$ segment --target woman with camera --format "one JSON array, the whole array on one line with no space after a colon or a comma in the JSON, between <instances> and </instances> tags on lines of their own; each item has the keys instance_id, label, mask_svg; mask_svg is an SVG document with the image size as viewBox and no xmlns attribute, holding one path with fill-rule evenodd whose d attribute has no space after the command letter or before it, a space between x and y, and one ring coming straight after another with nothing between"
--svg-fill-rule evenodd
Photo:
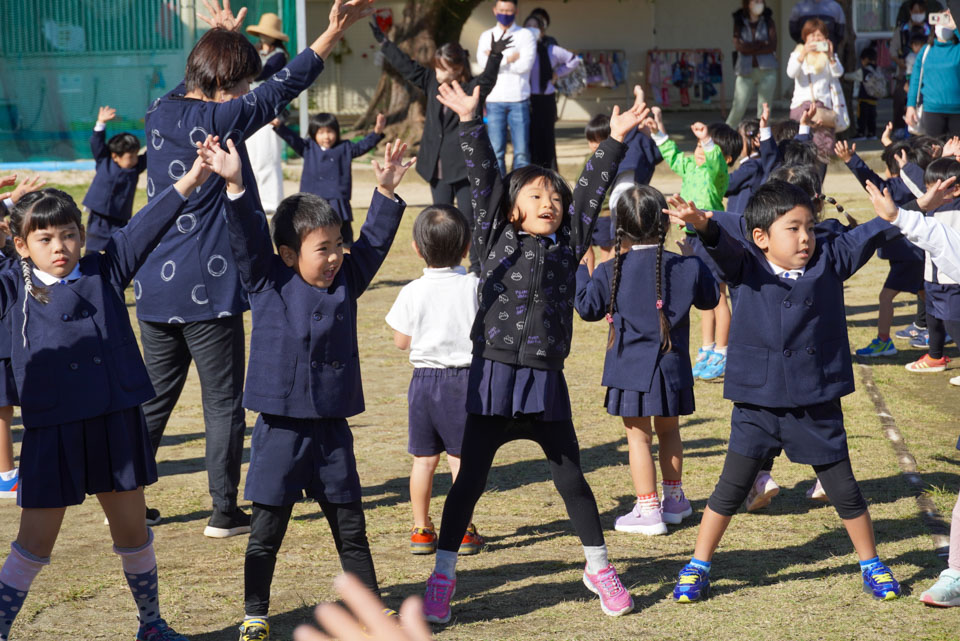
<instances>
[{"instance_id":1,"label":"woman with camera","mask_svg":"<svg viewBox=\"0 0 960 641\"><path fill-rule=\"evenodd\" d=\"M911 78L905 121L910 127L918 127L925 134L931 136L960 132L960 43L956 25L950 11L939 13L930 13L929 20L935 31L935 37L918 53Z\"/></svg>"},{"instance_id":2,"label":"woman with camera","mask_svg":"<svg viewBox=\"0 0 960 641\"><path fill-rule=\"evenodd\" d=\"M812 102L818 106L813 132L815 145L825 157L833 156L836 128L836 113L838 109L846 110L842 94L838 89L838 80L844 73L843 67L835 53L834 46L830 39L827 25L819 19L810 19L804 24L801 34L802 42L790 56L787 66L787 75L796 82L791 103L791 118L799 121L803 113L809 109Z\"/></svg>"}]
</instances>

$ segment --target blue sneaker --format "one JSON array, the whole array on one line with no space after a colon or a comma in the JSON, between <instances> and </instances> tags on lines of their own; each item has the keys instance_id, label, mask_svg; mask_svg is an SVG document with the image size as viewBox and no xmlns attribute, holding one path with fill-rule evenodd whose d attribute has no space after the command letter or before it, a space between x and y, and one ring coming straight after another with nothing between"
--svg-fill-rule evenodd
<instances>
[{"instance_id":1,"label":"blue sneaker","mask_svg":"<svg viewBox=\"0 0 960 641\"><path fill-rule=\"evenodd\" d=\"M164 619L159 619L148 624L140 626L137 634L136 641L188 641L186 637L178 633L169 626Z\"/></svg>"},{"instance_id":2,"label":"blue sneaker","mask_svg":"<svg viewBox=\"0 0 960 641\"><path fill-rule=\"evenodd\" d=\"M710 358L714 353L713 351L702 348L699 348L697 357L692 369L692 374L695 379L699 377Z\"/></svg>"},{"instance_id":3,"label":"blue sneaker","mask_svg":"<svg viewBox=\"0 0 960 641\"><path fill-rule=\"evenodd\" d=\"M681 603L687 603L701 600L709 595L710 587L709 574L701 568L688 563L679 573L678 580L673 592L673 597L676 602Z\"/></svg>"},{"instance_id":4,"label":"blue sneaker","mask_svg":"<svg viewBox=\"0 0 960 641\"><path fill-rule=\"evenodd\" d=\"M899 352L894 345L892 339L883 340L878 337L873 339L867 347L856 350L856 355L863 357L878 357L895 355Z\"/></svg>"},{"instance_id":5,"label":"blue sneaker","mask_svg":"<svg viewBox=\"0 0 960 641\"><path fill-rule=\"evenodd\" d=\"M911 323L910 325L894 334L895 338L903 340L910 340L927 331L926 328L920 328L915 323Z\"/></svg>"},{"instance_id":6,"label":"blue sneaker","mask_svg":"<svg viewBox=\"0 0 960 641\"><path fill-rule=\"evenodd\" d=\"M727 356L714 352L705 366L700 373L699 378L705 381L713 380L718 378L724 376Z\"/></svg>"},{"instance_id":7,"label":"blue sneaker","mask_svg":"<svg viewBox=\"0 0 960 641\"><path fill-rule=\"evenodd\" d=\"M910 346L916 348L925 349L929 347L929 332L926 330L922 330L917 336L913 337L910 341Z\"/></svg>"},{"instance_id":8,"label":"blue sneaker","mask_svg":"<svg viewBox=\"0 0 960 641\"><path fill-rule=\"evenodd\" d=\"M898 598L901 592L899 584L893 577L891 570L882 562L878 562L862 572L864 586L862 590L879 600L892 600Z\"/></svg>"},{"instance_id":9,"label":"blue sneaker","mask_svg":"<svg viewBox=\"0 0 960 641\"><path fill-rule=\"evenodd\" d=\"M14 468L15 475L11 480L7 481L0 479L0 498L16 498L19 480L18 468Z\"/></svg>"}]
</instances>

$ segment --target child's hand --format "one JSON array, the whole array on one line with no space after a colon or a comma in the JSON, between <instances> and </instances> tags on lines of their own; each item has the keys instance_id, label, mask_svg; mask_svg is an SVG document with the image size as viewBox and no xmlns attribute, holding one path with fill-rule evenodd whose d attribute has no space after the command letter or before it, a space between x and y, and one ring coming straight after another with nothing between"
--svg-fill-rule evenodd
<instances>
[{"instance_id":1,"label":"child's hand","mask_svg":"<svg viewBox=\"0 0 960 641\"><path fill-rule=\"evenodd\" d=\"M116 111L114 108L107 106L101 106L98 111L97 122L100 123L105 123L112 120L116 117Z\"/></svg>"},{"instance_id":2,"label":"child's hand","mask_svg":"<svg viewBox=\"0 0 960 641\"><path fill-rule=\"evenodd\" d=\"M900 168L902 169L909 163L909 158L906 150L904 149L894 156L895 160Z\"/></svg>"},{"instance_id":3,"label":"child's hand","mask_svg":"<svg viewBox=\"0 0 960 641\"><path fill-rule=\"evenodd\" d=\"M770 109L768 103L763 103L762 113L759 121L759 125L760 129L765 129L769 127Z\"/></svg>"},{"instance_id":4,"label":"child's hand","mask_svg":"<svg viewBox=\"0 0 960 641\"><path fill-rule=\"evenodd\" d=\"M925 194L917 199L917 204L923 212L928 212L936 209L952 198L951 193L958 179L954 176L944 180L938 180L936 184L930 186Z\"/></svg>"},{"instance_id":5,"label":"child's hand","mask_svg":"<svg viewBox=\"0 0 960 641\"><path fill-rule=\"evenodd\" d=\"M663 212L670 215L671 222L683 226L689 224L698 232L706 231L708 220L712 217L712 213L699 210L693 202L688 202L678 195L673 195L666 200L672 209L664 209Z\"/></svg>"},{"instance_id":6,"label":"child's hand","mask_svg":"<svg viewBox=\"0 0 960 641\"><path fill-rule=\"evenodd\" d=\"M817 107L816 103L811 103L808 109L801 115L800 124L801 126L805 126L812 127L815 123L816 116L817 112Z\"/></svg>"},{"instance_id":7,"label":"child's hand","mask_svg":"<svg viewBox=\"0 0 960 641\"><path fill-rule=\"evenodd\" d=\"M651 114L654 120L656 129L660 134L666 135L666 132L663 121L662 110L659 106L653 106L651 109Z\"/></svg>"},{"instance_id":8,"label":"child's hand","mask_svg":"<svg viewBox=\"0 0 960 641\"><path fill-rule=\"evenodd\" d=\"M374 130L374 134L382 134L385 128L386 124L386 118L384 114L378 113Z\"/></svg>"},{"instance_id":9,"label":"child's hand","mask_svg":"<svg viewBox=\"0 0 960 641\"><path fill-rule=\"evenodd\" d=\"M945 143L943 147L941 157L948 157L960 155L960 137L955 136Z\"/></svg>"},{"instance_id":10,"label":"child's hand","mask_svg":"<svg viewBox=\"0 0 960 641\"><path fill-rule=\"evenodd\" d=\"M224 178L227 184L228 192L239 193L244 190L242 175L242 165L240 157L232 140L227 138L227 151L209 136L197 149L206 169Z\"/></svg>"},{"instance_id":11,"label":"child's hand","mask_svg":"<svg viewBox=\"0 0 960 641\"><path fill-rule=\"evenodd\" d=\"M681 254L686 257L694 256L694 249L691 243L684 239L680 240L676 241L676 244L680 250Z\"/></svg>"},{"instance_id":12,"label":"child's hand","mask_svg":"<svg viewBox=\"0 0 960 641\"><path fill-rule=\"evenodd\" d=\"M6 187L12 185L16 183L17 174L11 174L6 176L0 176L0 188Z\"/></svg>"},{"instance_id":13,"label":"child's hand","mask_svg":"<svg viewBox=\"0 0 960 641\"><path fill-rule=\"evenodd\" d=\"M174 183L174 188L185 198L190 196L196 188L203 184L211 174L210 168L206 166L202 155L203 151L211 145L218 143L220 137L213 137L208 135L203 143L196 143L197 151L197 155L191 167L186 174Z\"/></svg>"},{"instance_id":14,"label":"child's hand","mask_svg":"<svg viewBox=\"0 0 960 641\"><path fill-rule=\"evenodd\" d=\"M17 204L22 197L30 193L40 190L45 186L47 181L38 174L36 174L20 183L8 196L13 203Z\"/></svg>"},{"instance_id":15,"label":"child's hand","mask_svg":"<svg viewBox=\"0 0 960 641\"><path fill-rule=\"evenodd\" d=\"M619 106L614 106L610 119L611 138L621 143L625 136L631 131L638 128L643 121L648 117L650 112L643 100L643 91L635 92L635 103L631 108L621 113Z\"/></svg>"},{"instance_id":16,"label":"child's hand","mask_svg":"<svg viewBox=\"0 0 960 641\"><path fill-rule=\"evenodd\" d=\"M850 145L845 141L837 141L834 150L836 155L845 163L849 163L856 151L856 144Z\"/></svg>"},{"instance_id":17,"label":"child's hand","mask_svg":"<svg viewBox=\"0 0 960 641\"><path fill-rule=\"evenodd\" d=\"M656 122L653 118L647 117L643 122L640 127L640 131L649 136L659 132Z\"/></svg>"},{"instance_id":18,"label":"child's hand","mask_svg":"<svg viewBox=\"0 0 960 641\"><path fill-rule=\"evenodd\" d=\"M443 105L449 108L460 116L461 122L468 122L474 119L480 96L480 89L479 85L475 87L472 94L467 95L457 81L453 81L452 85L446 84L440 85L437 100Z\"/></svg>"},{"instance_id":19,"label":"child's hand","mask_svg":"<svg viewBox=\"0 0 960 641\"><path fill-rule=\"evenodd\" d=\"M370 16L374 14L373 0L334 0L333 4L330 10L329 19L328 31L342 34L351 26L360 20Z\"/></svg>"},{"instance_id":20,"label":"child's hand","mask_svg":"<svg viewBox=\"0 0 960 641\"><path fill-rule=\"evenodd\" d=\"M240 9L235 17L231 9L230 0L223 0L223 8L221 9L219 0L203 0L203 5L209 10L210 18L197 13L197 17L205 22L213 28L221 28L231 31L239 31L241 27L247 11L245 7Z\"/></svg>"},{"instance_id":21,"label":"child's hand","mask_svg":"<svg viewBox=\"0 0 960 641\"><path fill-rule=\"evenodd\" d=\"M881 218L889 222L895 221L898 216L898 209L891 196L888 188L884 189L882 193L877 186L871 181L866 181L865 188L877 214Z\"/></svg>"},{"instance_id":22,"label":"child's hand","mask_svg":"<svg viewBox=\"0 0 960 641\"><path fill-rule=\"evenodd\" d=\"M881 137L881 141L884 147L890 147L893 143L892 135L893 131L893 124L891 120L886 126Z\"/></svg>"},{"instance_id":23,"label":"child's hand","mask_svg":"<svg viewBox=\"0 0 960 641\"><path fill-rule=\"evenodd\" d=\"M387 143L384 155L384 163L382 167L375 159L373 165L379 192L391 200L395 198L395 189L400 183L407 170L414 165L416 158L411 159L408 163L403 163L403 156L409 146L398 139L393 143Z\"/></svg>"},{"instance_id":24,"label":"child's hand","mask_svg":"<svg viewBox=\"0 0 960 641\"><path fill-rule=\"evenodd\" d=\"M283 125L282 124L281 120L278 118L274 118L270 123L271 127L278 128Z\"/></svg>"},{"instance_id":25,"label":"child's hand","mask_svg":"<svg viewBox=\"0 0 960 641\"><path fill-rule=\"evenodd\" d=\"M709 138L708 128L704 123L700 122L696 122L691 126L691 130L697 139L702 143Z\"/></svg>"}]
</instances>

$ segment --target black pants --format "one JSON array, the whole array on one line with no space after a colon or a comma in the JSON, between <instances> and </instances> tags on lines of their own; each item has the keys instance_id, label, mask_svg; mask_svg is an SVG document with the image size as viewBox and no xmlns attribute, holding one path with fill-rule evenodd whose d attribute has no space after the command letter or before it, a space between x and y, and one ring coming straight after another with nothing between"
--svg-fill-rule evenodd
<instances>
[{"instance_id":1,"label":"black pants","mask_svg":"<svg viewBox=\"0 0 960 641\"><path fill-rule=\"evenodd\" d=\"M877 108L876 101L861 100L857 101L858 108L857 123L857 135L862 136L875 137L877 134Z\"/></svg>"},{"instance_id":2,"label":"black pants","mask_svg":"<svg viewBox=\"0 0 960 641\"><path fill-rule=\"evenodd\" d=\"M474 223L470 183L466 179L452 183L447 183L434 179L430 184L433 204L444 204L456 206L463 215L467 218L472 230ZM475 246L471 244L469 257L471 272L479 275L480 271L479 257Z\"/></svg>"},{"instance_id":3,"label":"black pants","mask_svg":"<svg viewBox=\"0 0 960 641\"><path fill-rule=\"evenodd\" d=\"M960 135L960 114L954 114L932 113L928 111L924 111L920 125L921 129L925 135L936 137L947 133L955 135Z\"/></svg>"},{"instance_id":4,"label":"black pants","mask_svg":"<svg viewBox=\"0 0 960 641\"><path fill-rule=\"evenodd\" d=\"M195 362L200 382L205 429L205 465L207 470L209 490L215 509L226 514L236 509L245 426L242 398L244 371L244 332L242 314L213 320L178 324L139 321L145 363L156 394L155 398L142 405L154 453L158 450L166 425L184 387L191 361Z\"/></svg>"},{"instance_id":5,"label":"black pants","mask_svg":"<svg viewBox=\"0 0 960 641\"><path fill-rule=\"evenodd\" d=\"M917 328L926 329L927 327L927 318L925 298L918 294L917 301L917 308L914 323Z\"/></svg>"},{"instance_id":6,"label":"black pants","mask_svg":"<svg viewBox=\"0 0 960 641\"><path fill-rule=\"evenodd\" d=\"M944 355L944 347L946 340L946 334L955 340L960 341L960 322L956 321L946 321L936 318L931 314L927 314L927 326L929 333L929 357L935 359L941 359Z\"/></svg>"},{"instance_id":7,"label":"black pants","mask_svg":"<svg viewBox=\"0 0 960 641\"><path fill-rule=\"evenodd\" d=\"M894 83L895 87L892 95L893 111L892 121L894 130L904 129L906 126L904 119L907 105L908 95L903 87L905 79L899 79Z\"/></svg>"},{"instance_id":8,"label":"black pants","mask_svg":"<svg viewBox=\"0 0 960 641\"><path fill-rule=\"evenodd\" d=\"M731 516L735 514L746 498L751 488L757 473L764 466L764 459L750 458L732 451L728 451L721 476L708 502L708 506L715 512L723 516ZM835 507L841 519L852 519L858 517L867 511L867 506L852 471L849 457L837 462L812 466L828 497Z\"/></svg>"},{"instance_id":9,"label":"black pants","mask_svg":"<svg viewBox=\"0 0 960 641\"><path fill-rule=\"evenodd\" d=\"M281 506L271 506L254 503L252 512L251 529L245 559L245 615L266 617L268 613L271 586L278 554L292 513L293 505ZM365 529L365 518L360 501L343 504L336 504L317 500L330 526L343 571L355 574L368 589L379 595L379 589Z\"/></svg>"},{"instance_id":10,"label":"black pants","mask_svg":"<svg viewBox=\"0 0 960 641\"><path fill-rule=\"evenodd\" d=\"M513 440L525 439L534 441L541 447L548 460L553 481L565 504L567 512L581 541L584 546L597 546L605 544L596 501L580 467L580 451L572 420L549 422L526 418L517 419L469 414L463 439L460 471L445 501L438 544L440 550L457 551L473 514L474 508L485 488L488 475L496 453L501 446Z\"/></svg>"},{"instance_id":11,"label":"black pants","mask_svg":"<svg viewBox=\"0 0 960 641\"><path fill-rule=\"evenodd\" d=\"M531 163L545 168L556 170L557 166L555 131L557 116L556 95L534 95L530 97L531 110L530 133L530 155Z\"/></svg>"}]
</instances>

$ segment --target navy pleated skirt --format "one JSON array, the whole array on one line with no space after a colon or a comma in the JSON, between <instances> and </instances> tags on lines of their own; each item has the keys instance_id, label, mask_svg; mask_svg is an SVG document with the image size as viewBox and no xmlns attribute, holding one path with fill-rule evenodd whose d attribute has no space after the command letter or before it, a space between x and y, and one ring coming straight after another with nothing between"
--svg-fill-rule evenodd
<instances>
[{"instance_id":1,"label":"navy pleated skirt","mask_svg":"<svg viewBox=\"0 0 960 641\"><path fill-rule=\"evenodd\" d=\"M662 373L658 372L653 376L651 388L647 393L629 390L623 390L616 388L607 388L605 403L609 415L624 417L645 417L649 416L672 417L692 414L695 410L694 392L692 387L676 390L670 388L666 385Z\"/></svg>"}]
</instances>

